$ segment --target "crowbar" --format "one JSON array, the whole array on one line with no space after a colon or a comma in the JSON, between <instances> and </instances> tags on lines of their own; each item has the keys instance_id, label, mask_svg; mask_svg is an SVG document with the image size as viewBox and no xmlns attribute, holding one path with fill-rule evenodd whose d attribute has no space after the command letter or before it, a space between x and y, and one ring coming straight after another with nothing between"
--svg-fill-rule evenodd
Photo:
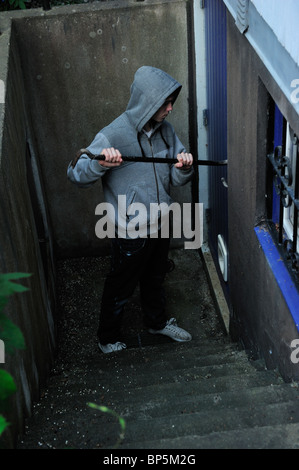
<instances>
[{"instance_id":1,"label":"crowbar","mask_svg":"<svg viewBox=\"0 0 299 470\"><path fill-rule=\"evenodd\" d=\"M122 156L123 161L141 162L166 163L170 164L177 163L178 161L172 158L147 157L127 156ZM204 160L194 160L193 163L195 165L207 165L209 166L214 165L218 166L221 165L225 165L227 164L227 160L218 161ZM93 159L102 161L106 159L104 155L97 155L93 157Z\"/></svg>"},{"instance_id":2,"label":"crowbar","mask_svg":"<svg viewBox=\"0 0 299 470\"><path fill-rule=\"evenodd\" d=\"M137 162L156 163L166 163L170 164L177 163L176 159L170 158L151 157L129 156L121 156L123 161ZM75 159L71 163L72 167L76 167L75 166L78 160L82 154L88 154L89 158L101 161L105 161L105 156L101 154L96 156L86 149L82 149L77 152ZM194 160L192 165L216 166L222 166L227 165L227 160L213 161L215 160Z\"/></svg>"}]
</instances>

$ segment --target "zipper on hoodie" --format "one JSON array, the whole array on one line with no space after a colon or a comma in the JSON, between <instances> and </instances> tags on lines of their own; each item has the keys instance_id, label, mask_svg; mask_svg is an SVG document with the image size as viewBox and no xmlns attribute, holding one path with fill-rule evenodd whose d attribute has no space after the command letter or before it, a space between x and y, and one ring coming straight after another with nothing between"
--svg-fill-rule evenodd
<instances>
[{"instance_id":1,"label":"zipper on hoodie","mask_svg":"<svg viewBox=\"0 0 299 470\"><path fill-rule=\"evenodd\" d=\"M159 189L157 175L154 161L153 164L153 165L155 180L156 184L157 196L158 204L160 205ZM151 150L152 157L154 157L153 147L152 145L151 138L148 138Z\"/></svg>"}]
</instances>

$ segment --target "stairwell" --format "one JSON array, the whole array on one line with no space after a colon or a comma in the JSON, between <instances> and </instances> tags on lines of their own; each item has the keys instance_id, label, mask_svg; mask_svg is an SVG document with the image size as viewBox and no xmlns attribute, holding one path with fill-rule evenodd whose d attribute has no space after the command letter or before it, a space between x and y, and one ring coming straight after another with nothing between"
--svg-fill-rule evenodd
<instances>
[{"instance_id":1,"label":"stairwell","mask_svg":"<svg viewBox=\"0 0 299 470\"><path fill-rule=\"evenodd\" d=\"M137 291L130 303L126 319L127 350L107 355L102 354L97 348L95 333L102 286L110 258L67 260L59 263L60 306L59 345L56 363L48 384L27 422L25 434L19 437L18 449L46 448L103 449L174 449L270 449L299 448L299 396L297 384L284 383L277 371L266 370L263 361L250 359L225 333L216 311L200 256L197 252L186 250L174 250L171 256L175 263L175 270L167 275L166 285L170 316L175 316L179 324L192 333L194 339L188 343L175 343L165 337L151 335L143 329ZM89 403L106 407L101 410L92 408ZM124 419L124 430L118 418Z\"/></svg>"}]
</instances>

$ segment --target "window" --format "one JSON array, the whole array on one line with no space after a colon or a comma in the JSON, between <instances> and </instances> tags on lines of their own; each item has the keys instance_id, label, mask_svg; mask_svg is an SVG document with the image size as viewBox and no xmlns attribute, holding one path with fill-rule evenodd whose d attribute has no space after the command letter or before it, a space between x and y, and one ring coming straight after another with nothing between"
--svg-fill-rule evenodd
<instances>
[{"instance_id":1,"label":"window","mask_svg":"<svg viewBox=\"0 0 299 470\"><path fill-rule=\"evenodd\" d=\"M288 164L289 166L287 170L289 173L289 180L290 187L295 196L295 184L296 178L293 176L296 175L296 168L298 165L297 159L298 151L298 139L296 135L287 122L286 125L286 143L285 147L286 149L285 153L288 160ZM287 206L284 211L284 220L283 225L288 239L293 241L294 237L296 241L296 249L294 250L298 255L299 249L299 243L298 220L298 211L295 210L296 206L289 196ZM297 227L297 229L294 234L294 228Z\"/></svg>"},{"instance_id":2,"label":"window","mask_svg":"<svg viewBox=\"0 0 299 470\"><path fill-rule=\"evenodd\" d=\"M269 133L268 164L267 177L268 181L267 188L267 217L271 231L279 249L280 253L297 285L299 284L299 235L298 224L299 200L298 196L299 170L299 161L298 138L276 105L273 102L269 113Z\"/></svg>"}]
</instances>

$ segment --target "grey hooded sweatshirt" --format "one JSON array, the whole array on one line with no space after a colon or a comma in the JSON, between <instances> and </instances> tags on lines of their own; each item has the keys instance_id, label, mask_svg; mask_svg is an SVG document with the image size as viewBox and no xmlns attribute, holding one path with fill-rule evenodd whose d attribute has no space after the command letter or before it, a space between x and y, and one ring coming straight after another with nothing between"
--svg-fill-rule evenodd
<instances>
[{"instance_id":1,"label":"grey hooded sweatshirt","mask_svg":"<svg viewBox=\"0 0 299 470\"><path fill-rule=\"evenodd\" d=\"M150 218L150 204L155 203L159 205L165 203L169 206L173 202L170 196L170 184L177 186L186 184L192 178L193 170L181 170L173 166L177 161L177 154L186 151L176 134L172 125L166 121L155 123L154 129L150 139L142 129L164 103L169 96L174 95L176 100L182 86L174 79L162 70L148 66L143 66L136 71L133 83L131 87L131 96L126 111L96 135L93 141L86 149L96 156L105 148L113 147L119 150L122 155L173 158L174 164L134 162L124 162L119 166L111 168L104 167L96 160L90 159L87 154L82 154L73 169L71 162L67 171L68 179L81 187L88 187L101 178L106 202L113 205L115 212L115 220L116 232L119 223L119 196L126 196L126 214L122 214L122 219L129 223L133 216L128 209L132 203L142 203L147 210L148 217L146 224L149 228Z\"/></svg>"}]
</instances>

